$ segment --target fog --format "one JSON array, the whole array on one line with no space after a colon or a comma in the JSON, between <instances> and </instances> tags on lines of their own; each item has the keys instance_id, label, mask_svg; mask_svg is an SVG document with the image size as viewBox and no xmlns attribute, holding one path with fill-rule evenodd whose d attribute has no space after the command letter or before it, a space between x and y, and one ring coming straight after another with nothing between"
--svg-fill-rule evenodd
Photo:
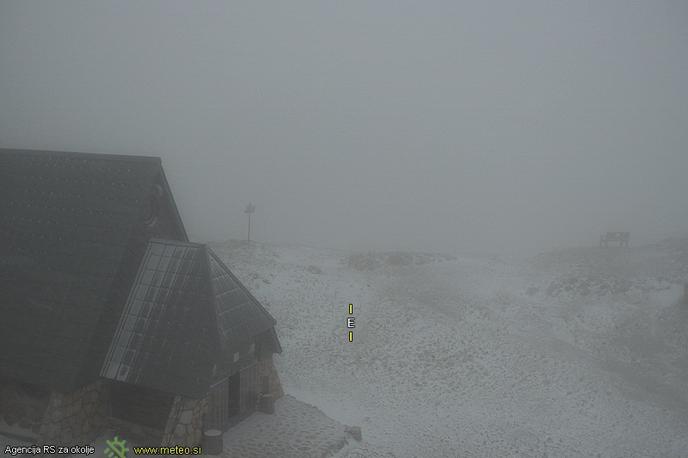
<instances>
[{"instance_id":1,"label":"fog","mask_svg":"<svg viewBox=\"0 0 688 458\"><path fill-rule=\"evenodd\" d=\"M458 2L358 1L322 2L190 2L166 1L4 1L0 2L0 147L160 155L188 231L196 241L246 237L244 206L251 200L256 206L253 239L355 249L529 251L561 246L594 244L605 230L630 231L633 244L688 232L688 131L688 5L682 1Z\"/></svg>"}]
</instances>

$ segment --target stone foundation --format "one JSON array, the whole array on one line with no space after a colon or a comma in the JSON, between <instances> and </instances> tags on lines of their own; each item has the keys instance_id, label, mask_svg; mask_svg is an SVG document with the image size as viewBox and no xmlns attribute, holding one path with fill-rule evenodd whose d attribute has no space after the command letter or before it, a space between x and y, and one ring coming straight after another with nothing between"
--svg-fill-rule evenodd
<instances>
[{"instance_id":1,"label":"stone foundation","mask_svg":"<svg viewBox=\"0 0 688 458\"><path fill-rule=\"evenodd\" d=\"M89 443L105 430L113 430L125 436L132 435L160 441L160 445L169 446L179 445L193 446L201 444L203 430L203 419L208 410L208 398L192 399L177 394L174 399L163 430L127 422L110 416L109 406L110 398L109 381L100 380L69 393L48 392L22 384L0 380L0 425L6 424L9 429L25 431L24 436L40 439L43 443L66 444L84 444ZM260 380L267 376L268 391L275 400L285 395L271 355L257 362L257 372Z\"/></svg>"},{"instance_id":2,"label":"stone foundation","mask_svg":"<svg viewBox=\"0 0 688 458\"><path fill-rule=\"evenodd\" d=\"M185 446L195 446L201 444L203 424L203 417L207 411L208 405L207 398L197 399L193 399L178 395L174 400L163 436L162 437L161 445L166 446L182 445Z\"/></svg>"},{"instance_id":3,"label":"stone foundation","mask_svg":"<svg viewBox=\"0 0 688 458\"><path fill-rule=\"evenodd\" d=\"M13 432L18 435L27 437L37 437L40 431L44 415L50 399L50 392L39 388L24 384L4 380L0 380L0 429L5 429L9 432Z\"/></svg>"},{"instance_id":4,"label":"stone foundation","mask_svg":"<svg viewBox=\"0 0 688 458\"><path fill-rule=\"evenodd\" d=\"M71 393L52 393L44 414L40 434L42 441L47 443L66 444L88 443L96 437L106 424L107 416L108 391L106 382L99 380L94 383L83 387Z\"/></svg>"},{"instance_id":5,"label":"stone foundation","mask_svg":"<svg viewBox=\"0 0 688 458\"><path fill-rule=\"evenodd\" d=\"M163 430L147 426L129 422L124 420L112 417L107 418L107 429L113 431L113 436L118 435L120 438L137 439L149 445L159 445L163 434Z\"/></svg>"}]
</instances>

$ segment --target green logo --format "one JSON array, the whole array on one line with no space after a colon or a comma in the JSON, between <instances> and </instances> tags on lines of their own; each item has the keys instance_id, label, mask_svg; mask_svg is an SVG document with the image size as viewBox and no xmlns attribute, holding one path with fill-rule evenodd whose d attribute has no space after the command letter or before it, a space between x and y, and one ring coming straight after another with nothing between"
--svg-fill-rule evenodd
<instances>
[{"instance_id":1,"label":"green logo","mask_svg":"<svg viewBox=\"0 0 688 458\"><path fill-rule=\"evenodd\" d=\"M106 440L107 448L103 453L110 458L126 458L126 453L130 450L126 446L126 440L119 440L117 435L113 440Z\"/></svg>"}]
</instances>

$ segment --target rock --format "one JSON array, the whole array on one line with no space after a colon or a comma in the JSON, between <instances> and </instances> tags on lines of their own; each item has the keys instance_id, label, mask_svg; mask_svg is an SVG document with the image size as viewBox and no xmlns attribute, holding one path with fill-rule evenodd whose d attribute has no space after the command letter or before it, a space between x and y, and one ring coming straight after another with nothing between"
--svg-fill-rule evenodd
<instances>
[{"instance_id":1,"label":"rock","mask_svg":"<svg viewBox=\"0 0 688 458\"><path fill-rule=\"evenodd\" d=\"M58 408L54 408L51 415L53 421L57 421L61 419L63 417L63 413L62 409Z\"/></svg>"},{"instance_id":2,"label":"rock","mask_svg":"<svg viewBox=\"0 0 688 458\"><path fill-rule=\"evenodd\" d=\"M413 263L413 256L407 253L392 253L387 255L386 263L391 266L402 266L409 265Z\"/></svg>"},{"instance_id":3,"label":"rock","mask_svg":"<svg viewBox=\"0 0 688 458\"><path fill-rule=\"evenodd\" d=\"M178 424L175 428L174 432L174 436L177 438L182 439L185 437L186 433L186 429L184 425L180 424Z\"/></svg>"},{"instance_id":4,"label":"rock","mask_svg":"<svg viewBox=\"0 0 688 458\"><path fill-rule=\"evenodd\" d=\"M380 263L376 256L372 253L364 254L360 253L349 256L347 261L350 268L361 271L373 270L380 267Z\"/></svg>"},{"instance_id":5,"label":"rock","mask_svg":"<svg viewBox=\"0 0 688 458\"><path fill-rule=\"evenodd\" d=\"M185 410L181 415L179 421L183 424L190 424L193 417L193 414L191 410Z\"/></svg>"},{"instance_id":6,"label":"rock","mask_svg":"<svg viewBox=\"0 0 688 458\"><path fill-rule=\"evenodd\" d=\"M21 405L18 401L11 403L3 414L5 420L7 424L11 426L21 420L24 416L24 412Z\"/></svg>"},{"instance_id":7,"label":"rock","mask_svg":"<svg viewBox=\"0 0 688 458\"><path fill-rule=\"evenodd\" d=\"M345 432L351 435L354 439L358 441L362 441L362 431L360 426L348 426L345 428Z\"/></svg>"}]
</instances>

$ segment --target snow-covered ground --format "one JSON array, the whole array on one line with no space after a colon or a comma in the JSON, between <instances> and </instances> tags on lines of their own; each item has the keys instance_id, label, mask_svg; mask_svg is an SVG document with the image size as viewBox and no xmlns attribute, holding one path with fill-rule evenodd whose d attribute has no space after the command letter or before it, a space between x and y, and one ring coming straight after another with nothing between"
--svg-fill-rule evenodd
<instances>
[{"instance_id":1,"label":"snow-covered ground","mask_svg":"<svg viewBox=\"0 0 688 458\"><path fill-rule=\"evenodd\" d=\"M688 307L677 304L688 269L688 243L677 241L642 248L565 250L528 259L408 254L359 254L297 246L231 242L211 245L276 318L284 353L275 360L286 392L317 407L339 422L362 427L364 440L377 450L386 450L398 457L519 456L688 457ZM356 325L353 344L347 341L347 304L353 303ZM361 449L350 456L366 456Z\"/></svg>"},{"instance_id":2,"label":"snow-covered ground","mask_svg":"<svg viewBox=\"0 0 688 458\"><path fill-rule=\"evenodd\" d=\"M347 434L345 426L328 417L316 408L295 399L288 394L276 401L274 414L255 413L237 425L229 429L224 436L224 452L221 457L232 458L302 458L306 456L327 456L340 451L351 442L356 442Z\"/></svg>"}]
</instances>

